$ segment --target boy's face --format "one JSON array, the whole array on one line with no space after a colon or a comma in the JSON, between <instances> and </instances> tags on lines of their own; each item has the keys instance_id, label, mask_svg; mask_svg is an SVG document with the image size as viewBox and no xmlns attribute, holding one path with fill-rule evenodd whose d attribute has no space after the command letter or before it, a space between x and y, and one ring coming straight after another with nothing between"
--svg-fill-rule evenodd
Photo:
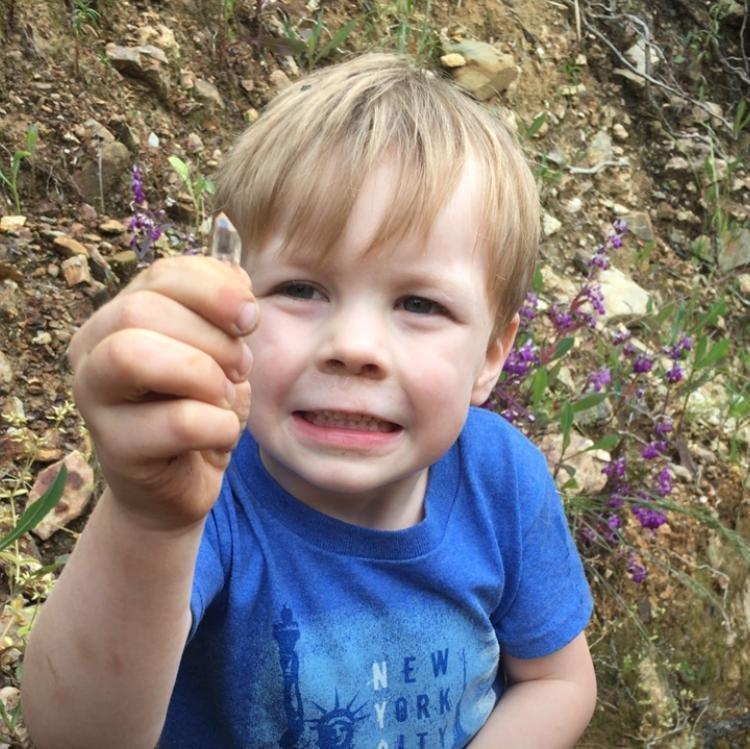
<instances>
[{"instance_id":1,"label":"boy's face","mask_svg":"<svg viewBox=\"0 0 750 749\"><path fill-rule=\"evenodd\" d=\"M481 404L489 395L515 336L517 319L490 341L494 321L487 293L485 250L475 247L478 225L473 206L477 204L478 184L472 166L467 167L455 193L444 205L427 237L402 237L363 256L388 204L394 172L386 164L368 176L340 241L322 261L279 250L278 238L250 256L248 268L261 309L261 323L249 339L255 360L251 374L252 400L249 427L260 446L263 463L282 487L305 503L351 522L372 526L401 505L416 503L420 510L427 469L447 451L460 433L470 404Z\"/></svg>"}]
</instances>

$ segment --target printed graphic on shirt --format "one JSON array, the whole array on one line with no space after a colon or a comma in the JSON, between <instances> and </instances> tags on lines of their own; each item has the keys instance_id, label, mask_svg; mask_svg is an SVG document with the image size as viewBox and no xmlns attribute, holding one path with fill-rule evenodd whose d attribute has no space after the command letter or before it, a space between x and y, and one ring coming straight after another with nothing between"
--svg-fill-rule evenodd
<instances>
[{"instance_id":1,"label":"printed graphic on shirt","mask_svg":"<svg viewBox=\"0 0 750 749\"><path fill-rule=\"evenodd\" d=\"M273 637L277 646L280 678L277 690L268 694L268 699L282 701L286 724L276 737L276 746L287 749L459 749L465 746L487 718L497 699L492 687L497 673L498 647L494 632L479 632L460 616L451 622L440 616L415 628L413 621L404 627L403 622L377 621L377 638L373 637L376 628L366 628L360 637L355 622L328 623L324 631L317 632L296 620L292 607L284 605L273 627Z\"/></svg>"}]
</instances>

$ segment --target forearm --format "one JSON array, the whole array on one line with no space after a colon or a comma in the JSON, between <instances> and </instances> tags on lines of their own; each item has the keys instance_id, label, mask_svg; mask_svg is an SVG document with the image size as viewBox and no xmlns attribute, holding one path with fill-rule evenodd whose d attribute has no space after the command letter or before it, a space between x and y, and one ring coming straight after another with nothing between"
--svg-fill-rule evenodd
<instances>
[{"instance_id":1,"label":"forearm","mask_svg":"<svg viewBox=\"0 0 750 749\"><path fill-rule=\"evenodd\" d=\"M586 728L595 708L596 694L595 684L582 684L560 680L550 679L519 683L507 689L491 714L488 720L469 745L471 749L570 749Z\"/></svg>"},{"instance_id":2,"label":"forearm","mask_svg":"<svg viewBox=\"0 0 750 749\"><path fill-rule=\"evenodd\" d=\"M159 736L190 623L189 601L194 566L203 523L170 535L144 530L127 517L107 491L100 500L65 569L39 616L25 655L22 693L24 718L38 749L95 748L152 749Z\"/></svg>"}]
</instances>

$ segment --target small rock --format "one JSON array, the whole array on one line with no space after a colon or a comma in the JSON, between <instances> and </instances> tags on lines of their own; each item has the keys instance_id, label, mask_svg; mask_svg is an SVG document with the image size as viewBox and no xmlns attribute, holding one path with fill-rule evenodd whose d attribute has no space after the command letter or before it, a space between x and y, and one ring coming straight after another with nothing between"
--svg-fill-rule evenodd
<instances>
[{"instance_id":1,"label":"small rock","mask_svg":"<svg viewBox=\"0 0 750 749\"><path fill-rule=\"evenodd\" d=\"M169 88L169 80L163 68L168 62L163 50L151 45L144 45L137 47L126 47L108 43L105 49L107 57L117 71L122 75L143 80L163 100L167 100Z\"/></svg>"},{"instance_id":2,"label":"small rock","mask_svg":"<svg viewBox=\"0 0 750 749\"><path fill-rule=\"evenodd\" d=\"M252 124L258 120L260 115L257 110L251 107L247 109L244 113L244 119L248 124Z\"/></svg>"},{"instance_id":3,"label":"small rock","mask_svg":"<svg viewBox=\"0 0 750 749\"><path fill-rule=\"evenodd\" d=\"M466 59L461 54L455 53L450 53L442 56L440 59L441 64L448 69L460 67L466 65Z\"/></svg>"},{"instance_id":4,"label":"small rock","mask_svg":"<svg viewBox=\"0 0 750 749\"><path fill-rule=\"evenodd\" d=\"M633 46L626 51L625 55L633 64L639 74L646 74L647 70L646 60L648 59L649 74L653 75L653 73L664 60L658 48L654 45L647 44L643 38L640 38Z\"/></svg>"},{"instance_id":5,"label":"small rock","mask_svg":"<svg viewBox=\"0 0 750 749\"><path fill-rule=\"evenodd\" d=\"M724 272L746 265L750 265L750 230L744 228L738 231L726 231L719 241L718 265L720 270Z\"/></svg>"},{"instance_id":6,"label":"small rock","mask_svg":"<svg viewBox=\"0 0 750 749\"><path fill-rule=\"evenodd\" d=\"M746 273L743 273L738 276L738 286L740 293L746 297L750 297L750 274Z\"/></svg>"},{"instance_id":7,"label":"small rock","mask_svg":"<svg viewBox=\"0 0 750 749\"><path fill-rule=\"evenodd\" d=\"M195 133L191 132L187 137L186 146L187 151L193 153L198 153L204 149L204 145L199 135Z\"/></svg>"},{"instance_id":8,"label":"small rock","mask_svg":"<svg viewBox=\"0 0 750 749\"><path fill-rule=\"evenodd\" d=\"M516 81L519 75L519 71L512 56L500 52L493 46L483 42L468 40L457 44L449 45L446 51L447 55L453 54L461 56L466 63L462 66L452 68L453 77L458 85L480 100L486 100L505 90Z\"/></svg>"},{"instance_id":9,"label":"small rock","mask_svg":"<svg viewBox=\"0 0 750 749\"><path fill-rule=\"evenodd\" d=\"M109 263L114 269L122 271L122 270L133 269L138 265L138 257L134 250L123 250L112 255L109 259Z\"/></svg>"},{"instance_id":10,"label":"small rock","mask_svg":"<svg viewBox=\"0 0 750 749\"><path fill-rule=\"evenodd\" d=\"M97 220L98 216L96 209L91 205L87 203L83 203L80 207L78 212L81 220L87 223L93 223Z\"/></svg>"},{"instance_id":11,"label":"small rock","mask_svg":"<svg viewBox=\"0 0 750 749\"><path fill-rule=\"evenodd\" d=\"M660 220L669 221L675 218L675 211L673 207L667 202L662 200L663 201L659 202L656 208L656 218Z\"/></svg>"},{"instance_id":12,"label":"small rock","mask_svg":"<svg viewBox=\"0 0 750 749\"><path fill-rule=\"evenodd\" d=\"M71 237L65 236L59 236L54 239L53 243L60 253L67 257L74 257L78 255L88 256L89 252L86 246Z\"/></svg>"},{"instance_id":13,"label":"small rock","mask_svg":"<svg viewBox=\"0 0 750 749\"><path fill-rule=\"evenodd\" d=\"M627 219L627 224L630 231L639 239L643 241L653 241L655 236L650 217L647 212L637 212L628 214Z\"/></svg>"},{"instance_id":14,"label":"small rock","mask_svg":"<svg viewBox=\"0 0 750 749\"><path fill-rule=\"evenodd\" d=\"M0 350L0 390L8 390L13 382L13 373L10 362L5 354Z\"/></svg>"},{"instance_id":15,"label":"small rock","mask_svg":"<svg viewBox=\"0 0 750 749\"><path fill-rule=\"evenodd\" d=\"M559 231L562 227L562 223L555 217L545 212L543 215L543 232L545 236L550 236Z\"/></svg>"},{"instance_id":16,"label":"small rock","mask_svg":"<svg viewBox=\"0 0 750 749\"><path fill-rule=\"evenodd\" d=\"M5 279L0 286L0 320L3 319L12 321L18 317L19 311L19 286L13 279Z\"/></svg>"},{"instance_id":17,"label":"small rock","mask_svg":"<svg viewBox=\"0 0 750 749\"><path fill-rule=\"evenodd\" d=\"M577 284L566 275L558 274L547 265L543 265L541 271L543 286L546 292L552 296L554 301L569 301L573 299L577 293L578 289Z\"/></svg>"},{"instance_id":18,"label":"small rock","mask_svg":"<svg viewBox=\"0 0 750 749\"><path fill-rule=\"evenodd\" d=\"M650 297L646 291L618 269L610 268L601 272L598 278L604 298L605 314L602 319L612 324L624 319L643 316L647 313L647 307Z\"/></svg>"},{"instance_id":19,"label":"small rock","mask_svg":"<svg viewBox=\"0 0 750 749\"><path fill-rule=\"evenodd\" d=\"M65 260L62 264L62 269L67 285L71 287L83 283L90 284L92 280L87 258L81 255L76 255Z\"/></svg>"},{"instance_id":20,"label":"small rock","mask_svg":"<svg viewBox=\"0 0 750 749\"><path fill-rule=\"evenodd\" d=\"M49 263L47 266L47 273L50 277L54 278L58 277L60 272L60 266L54 263Z\"/></svg>"},{"instance_id":21,"label":"small rock","mask_svg":"<svg viewBox=\"0 0 750 749\"><path fill-rule=\"evenodd\" d=\"M575 196L568 201L565 205L565 211L571 214L576 214L581 210L583 206L583 201L581 197Z\"/></svg>"},{"instance_id":22,"label":"small rock","mask_svg":"<svg viewBox=\"0 0 750 749\"><path fill-rule=\"evenodd\" d=\"M613 146L612 141L609 135L606 131L602 130L595 134L588 147L587 152L587 162L589 166L594 166L605 161L611 161L613 158Z\"/></svg>"},{"instance_id":23,"label":"small rock","mask_svg":"<svg viewBox=\"0 0 750 749\"><path fill-rule=\"evenodd\" d=\"M91 498L94 490L94 475L91 467L80 452L74 451L61 461L49 466L39 473L29 495L29 505L38 500L54 481L63 462L68 470L68 476L62 496L55 508L32 531L39 539L46 540L56 531L81 515Z\"/></svg>"},{"instance_id":24,"label":"small rock","mask_svg":"<svg viewBox=\"0 0 750 749\"><path fill-rule=\"evenodd\" d=\"M224 102L217 88L209 82L200 78L196 78L193 87L193 93L196 98L201 100L205 103L215 105L222 109L226 108Z\"/></svg>"},{"instance_id":25,"label":"small rock","mask_svg":"<svg viewBox=\"0 0 750 749\"><path fill-rule=\"evenodd\" d=\"M606 398L599 403L585 410L574 413L574 423L580 427L592 426L606 423L613 417L613 409L609 400Z\"/></svg>"},{"instance_id":26,"label":"small rock","mask_svg":"<svg viewBox=\"0 0 750 749\"><path fill-rule=\"evenodd\" d=\"M270 75L270 81L279 92L289 87L292 83L284 71L280 70L275 70Z\"/></svg>"},{"instance_id":27,"label":"small rock","mask_svg":"<svg viewBox=\"0 0 750 749\"><path fill-rule=\"evenodd\" d=\"M103 233L109 235L120 235L126 231L126 226L121 222L115 219L109 219L99 225L99 230Z\"/></svg>"},{"instance_id":28,"label":"small rock","mask_svg":"<svg viewBox=\"0 0 750 749\"><path fill-rule=\"evenodd\" d=\"M665 166L665 172L679 173L688 172L690 171L690 163L683 157L679 156L671 157Z\"/></svg>"},{"instance_id":29,"label":"small rock","mask_svg":"<svg viewBox=\"0 0 750 749\"><path fill-rule=\"evenodd\" d=\"M693 122L700 123L704 123L711 120L716 124L720 123L720 122L723 117L723 111L720 105L707 101L703 103L703 107L695 106L692 108L691 115Z\"/></svg>"},{"instance_id":30,"label":"small rock","mask_svg":"<svg viewBox=\"0 0 750 749\"><path fill-rule=\"evenodd\" d=\"M613 135L615 139L621 142L627 140L629 137L629 133L621 123L615 123L612 128Z\"/></svg>"},{"instance_id":31,"label":"small rock","mask_svg":"<svg viewBox=\"0 0 750 749\"><path fill-rule=\"evenodd\" d=\"M15 232L16 231L24 226L26 222L26 216L18 215L7 215L0 218L0 232L7 233Z\"/></svg>"},{"instance_id":32,"label":"small rock","mask_svg":"<svg viewBox=\"0 0 750 749\"><path fill-rule=\"evenodd\" d=\"M98 154L94 154L88 158L79 171L74 175L74 180L85 200L93 203L100 199L100 186L105 196L116 187L117 183L129 169L131 161L130 152L124 144L118 141L103 144L101 151L101 186L100 182L100 162Z\"/></svg>"},{"instance_id":33,"label":"small rock","mask_svg":"<svg viewBox=\"0 0 750 749\"><path fill-rule=\"evenodd\" d=\"M38 345L49 345L52 341L52 337L50 333L46 331L39 331L31 340L32 343Z\"/></svg>"}]
</instances>

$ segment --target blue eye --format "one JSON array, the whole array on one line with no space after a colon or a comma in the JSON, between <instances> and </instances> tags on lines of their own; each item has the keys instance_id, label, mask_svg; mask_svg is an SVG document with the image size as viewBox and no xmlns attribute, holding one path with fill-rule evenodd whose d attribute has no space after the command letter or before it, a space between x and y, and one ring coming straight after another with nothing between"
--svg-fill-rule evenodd
<instances>
[{"instance_id":1,"label":"blue eye","mask_svg":"<svg viewBox=\"0 0 750 749\"><path fill-rule=\"evenodd\" d=\"M283 285L279 290L284 295L297 299L310 300L320 295L320 294L315 287L307 283L301 282L291 282Z\"/></svg>"},{"instance_id":2,"label":"blue eye","mask_svg":"<svg viewBox=\"0 0 750 749\"><path fill-rule=\"evenodd\" d=\"M442 314L446 312L445 308L441 305L433 301L423 297L415 296L408 296L400 300L400 305L405 311L416 314L427 315Z\"/></svg>"}]
</instances>

